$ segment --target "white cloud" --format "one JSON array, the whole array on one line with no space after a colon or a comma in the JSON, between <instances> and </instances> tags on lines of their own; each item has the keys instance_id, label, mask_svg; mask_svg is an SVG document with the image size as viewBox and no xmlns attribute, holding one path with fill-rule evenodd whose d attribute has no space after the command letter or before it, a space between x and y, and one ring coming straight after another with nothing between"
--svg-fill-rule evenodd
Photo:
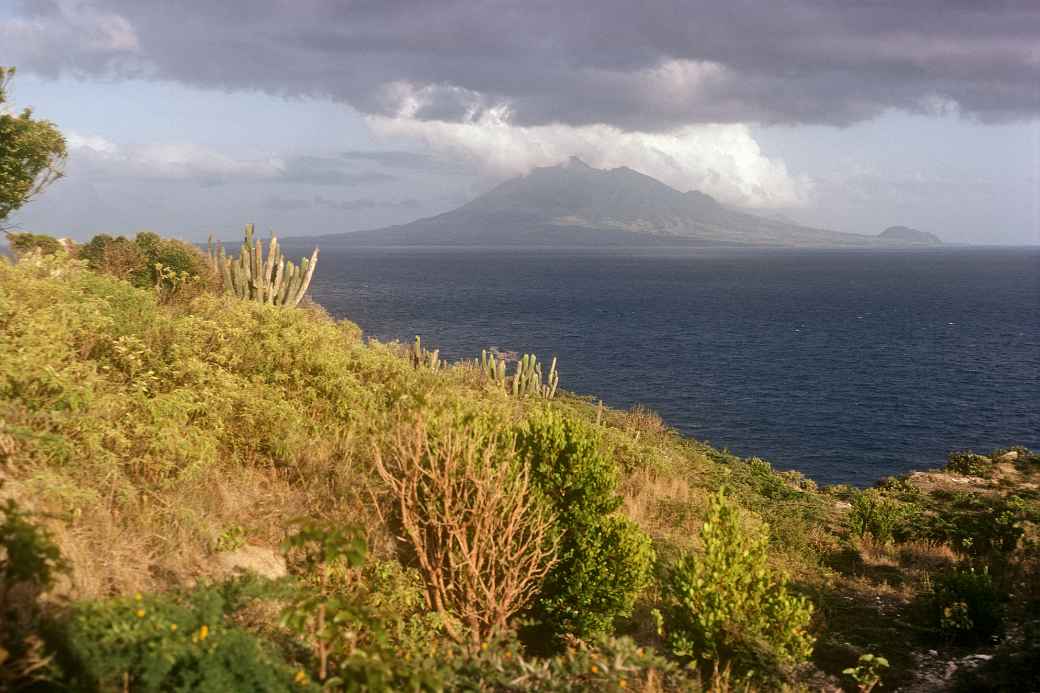
<instances>
[{"instance_id":1,"label":"white cloud","mask_svg":"<svg viewBox=\"0 0 1040 693\"><path fill-rule=\"evenodd\" d=\"M221 180L226 178L238 180L273 180L282 175L286 163L276 158L251 160L234 158L220 152L190 143L154 143L138 145L121 145L98 136L69 132L66 136L73 162L87 167L96 175L112 178L179 180Z\"/></svg>"},{"instance_id":2,"label":"white cloud","mask_svg":"<svg viewBox=\"0 0 1040 693\"><path fill-rule=\"evenodd\" d=\"M396 117L370 116L367 121L378 135L419 141L435 151L469 161L491 175L505 177L526 173L535 167L556 164L575 154L597 168L628 166L680 190L697 189L712 195L724 203L748 207L797 207L809 204L813 184L807 177L790 175L783 161L766 157L744 124L691 125L663 133L630 132L606 125L570 126L559 124L526 127L513 125L510 111L505 106L483 110L480 115L463 122L415 119L407 110Z\"/></svg>"}]
</instances>

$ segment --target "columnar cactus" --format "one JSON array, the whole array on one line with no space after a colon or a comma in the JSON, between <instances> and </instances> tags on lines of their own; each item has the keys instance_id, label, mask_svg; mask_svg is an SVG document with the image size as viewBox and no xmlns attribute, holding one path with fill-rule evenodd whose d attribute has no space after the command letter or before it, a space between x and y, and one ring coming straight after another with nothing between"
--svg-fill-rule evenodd
<instances>
[{"instance_id":1,"label":"columnar cactus","mask_svg":"<svg viewBox=\"0 0 1040 693\"><path fill-rule=\"evenodd\" d=\"M442 363L439 357L439 350L428 351L422 346L420 336L416 335L411 354L411 360L414 367L428 367L433 370L439 369Z\"/></svg>"},{"instance_id":2,"label":"columnar cactus","mask_svg":"<svg viewBox=\"0 0 1040 693\"><path fill-rule=\"evenodd\" d=\"M266 260L264 259L262 241L253 238L254 224L246 224L243 244L237 259L226 255L219 241L214 245L212 235L209 240L210 263L222 278L225 290L241 298L273 305L294 307L298 305L307 291L315 269L319 251L316 247L309 259L303 259L299 268L283 256L276 237L272 235Z\"/></svg>"},{"instance_id":3,"label":"columnar cactus","mask_svg":"<svg viewBox=\"0 0 1040 693\"><path fill-rule=\"evenodd\" d=\"M491 381L503 387L517 397L537 396L546 399L553 399L557 391L559 380L556 368L557 358L553 358L548 373L543 375L542 366L534 355L524 354L517 362L513 376L507 377L505 358L494 353L484 350L481 355L480 365L482 370Z\"/></svg>"},{"instance_id":4,"label":"columnar cactus","mask_svg":"<svg viewBox=\"0 0 1040 693\"><path fill-rule=\"evenodd\" d=\"M505 386L506 382L506 368L507 362L505 358L500 356L493 351L482 350L480 364L483 371L492 382L500 385Z\"/></svg>"}]
</instances>

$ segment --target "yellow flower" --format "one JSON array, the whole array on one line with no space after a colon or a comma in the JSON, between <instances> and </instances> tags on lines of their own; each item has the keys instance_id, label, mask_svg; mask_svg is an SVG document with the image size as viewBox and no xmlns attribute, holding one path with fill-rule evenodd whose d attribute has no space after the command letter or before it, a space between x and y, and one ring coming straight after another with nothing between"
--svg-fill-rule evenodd
<instances>
[{"instance_id":1,"label":"yellow flower","mask_svg":"<svg viewBox=\"0 0 1040 693\"><path fill-rule=\"evenodd\" d=\"M205 640L208 635L209 630L207 625L203 624L200 628L198 632L198 636L199 640Z\"/></svg>"},{"instance_id":2,"label":"yellow flower","mask_svg":"<svg viewBox=\"0 0 1040 693\"><path fill-rule=\"evenodd\" d=\"M591 665L590 670L592 674L598 673L598 669L596 665Z\"/></svg>"},{"instance_id":3,"label":"yellow flower","mask_svg":"<svg viewBox=\"0 0 1040 693\"><path fill-rule=\"evenodd\" d=\"M144 609L137 609L135 613L138 618L142 618L146 615L144 614L146 613Z\"/></svg>"},{"instance_id":4,"label":"yellow flower","mask_svg":"<svg viewBox=\"0 0 1040 693\"><path fill-rule=\"evenodd\" d=\"M481 644L481 649L482 651L486 651L488 648L488 644L485 642Z\"/></svg>"},{"instance_id":5,"label":"yellow flower","mask_svg":"<svg viewBox=\"0 0 1040 693\"><path fill-rule=\"evenodd\" d=\"M143 600L142 593L138 592L134 594L134 599L139 602Z\"/></svg>"},{"instance_id":6,"label":"yellow flower","mask_svg":"<svg viewBox=\"0 0 1040 693\"><path fill-rule=\"evenodd\" d=\"M171 632L175 632L176 631L178 627L176 623L174 623L170 625L170 628Z\"/></svg>"},{"instance_id":7,"label":"yellow flower","mask_svg":"<svg viewBox=\"0 0 1040 693\"><path fill-rule=\"evenodd\" d=\"M295 674L294 681L299 684L302 684L307 681L307 676L303 670L300 670Z\"/></svg>"},{"instance_id":8,"label":"yellow flower","mask_svg":"<svg viewBox=\"0 0 1040 693\"><path fill-rule=\"evenodd\" d=\"M624 679L620 679L618 683L619 688L623 689L627 687L627 683Z\"/></svg>"}]
</instances>

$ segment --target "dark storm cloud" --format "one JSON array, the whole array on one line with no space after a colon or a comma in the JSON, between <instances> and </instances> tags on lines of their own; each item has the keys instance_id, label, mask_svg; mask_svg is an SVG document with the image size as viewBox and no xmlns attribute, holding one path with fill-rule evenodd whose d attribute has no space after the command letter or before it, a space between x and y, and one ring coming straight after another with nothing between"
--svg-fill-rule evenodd
<instances>
[{"instance_id":1,"label":"dark storm cloud","mask_svg":"<svg viewBox=\"0 0 1040 693\"><path fill-rule=\"evenodd\" d=\"M475 118L491 107L506 106L519 124L602 122L629 129L652 130L695 122L848 123L874 116L890 107L924 112L956 103L962 112L988 121L1030 117L1040 112L1040 1L878 0L860 2L829 0L694 2L678 0L560 2L556 0L423 1L417 0L240 0L167 2L159 0L35 0L24 3L14 19L0 20L0 36L9 60L42 73L76 72L145 75L213 88L261 90L277 94L326 96L348 102L364 112L454 121Z\"/></svg>"}]
</instances>

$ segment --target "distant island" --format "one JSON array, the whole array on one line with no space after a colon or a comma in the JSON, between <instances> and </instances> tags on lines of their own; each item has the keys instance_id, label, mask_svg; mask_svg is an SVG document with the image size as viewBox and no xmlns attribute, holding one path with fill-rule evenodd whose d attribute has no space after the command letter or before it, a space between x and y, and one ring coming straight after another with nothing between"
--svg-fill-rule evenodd
<instances>
[{"instance_id":1,"label":"distant island","mask_svg":"<svg viewBox=\"0 0 1040 693\"><path fill-rule=\"evenodd\" d=\"M681 192L653 178L625 166L607 170L592 167L575 156L560 165L537 168L526 175L514 178L460 207L442 214L387 228L320 236L322 246L371 245L394 245L613 246L676 245L786 247L884 247L920 244L921 240L890 233L891 228L879 236L847 233L803 226L783 218L767 218L725 206L711 196L696 190Z\"/></svg>"},{"instance_id":2,"label":"distant island","mask_svg":"<svg viewBox=\"0 0 1040 693\"><path fill-rule=\"evenodd\" d=\"M939 237L933 234L904 226L890 226L879 234L879 238L890 241L905 243L927 245L941 245L942 241Z\"/></svg>"}]
</instances>

